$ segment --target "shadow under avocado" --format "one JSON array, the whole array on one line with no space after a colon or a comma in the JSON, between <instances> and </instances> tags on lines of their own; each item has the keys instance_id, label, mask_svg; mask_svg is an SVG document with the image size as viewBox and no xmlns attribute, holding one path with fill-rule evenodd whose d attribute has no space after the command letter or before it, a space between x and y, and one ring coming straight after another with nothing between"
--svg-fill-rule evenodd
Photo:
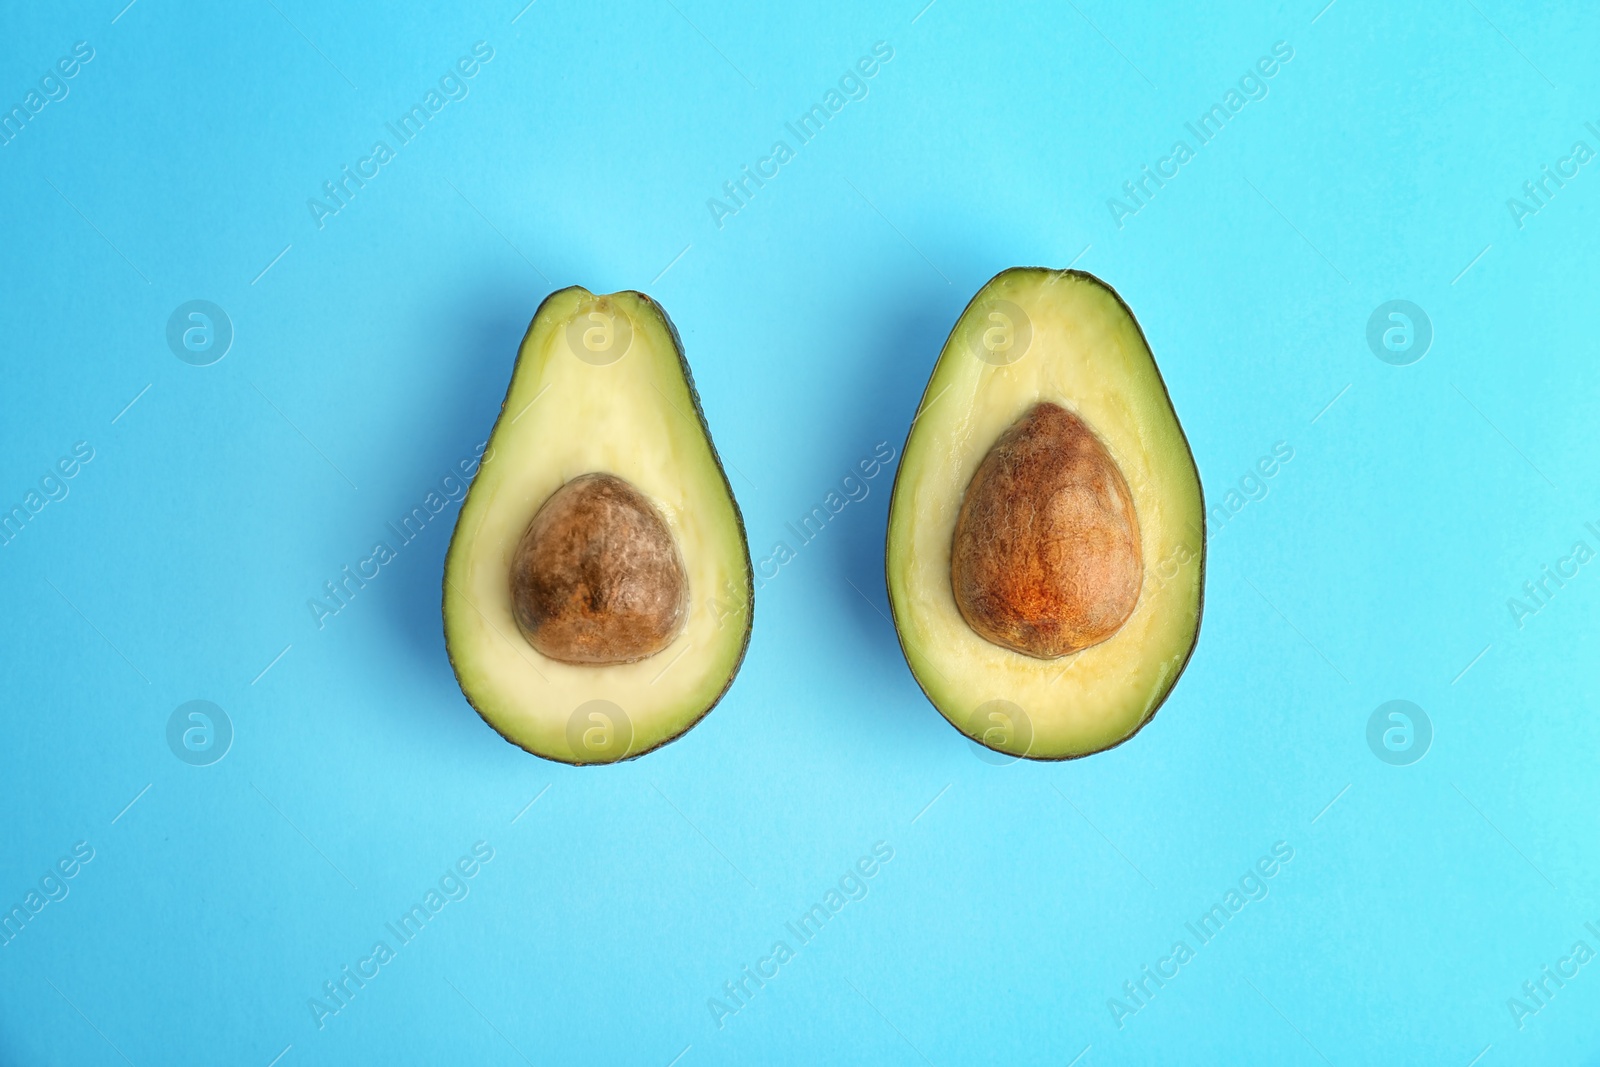
<instances>
[{"instance_id":1,"label":"shadow under avocado","mask_svg":"<svg viewBox=\"0 0 1600 1067\"><path fill-rule=\"evenodd\" d=\"M462 475L462 462L476 476L478 447L486 440L497 416L528 321L546 293L542 283L526 285L493 275L469 280L455 292L441 295L438 306L458 309L447 317L448 334L458 340L431 363L427 382L418 383L411 395L426 407L412 417L396 416L392 452L407 457L414 488L384 503L374 532L393 548L397 557L383 568L382 612L394 645L382 666L453 694L457 686L445 650L441 610L441 579L445 556L470 481ZM446 501L443 510L432 514L426 504L430 493Z\"/></svg>"},{"instance_id":2,"label":"shadow under avocado","mask_svg":"<svg viewBox=\"0 0 1600 1067\"><path fill-rule=\"evenodd\" d=\"M862 320L874 323L876 328L864 329L857 364L874 372L864 375L839 421L849 427L843 439L871 444L885 440L893 450L893 460L871 483L871 493L849 523L842 524L840 556L846 580L837 581L833 594L858 639L881 662L883 671L901 673L912 684L891 619L884 570L885 542L889 505L907 434L931 372L950 329L971 295L954 286L916 279L875 298L858 312Z\"/></svg>"}]
</instances>

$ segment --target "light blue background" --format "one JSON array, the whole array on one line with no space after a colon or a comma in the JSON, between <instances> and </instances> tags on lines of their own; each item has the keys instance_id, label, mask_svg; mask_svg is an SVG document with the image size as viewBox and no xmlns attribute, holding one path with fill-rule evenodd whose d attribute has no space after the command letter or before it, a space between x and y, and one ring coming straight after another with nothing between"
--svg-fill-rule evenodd
<instances>
[{"instance_id":1,"label":"light blue background","mask_svg":"<svg viewBox=\"0 0 1600 1067\"><path fill-rule=\"evenodd\" d=\"M96 456L0 555L4 624L0 903L12 906L79 840L96 855L0 954L0 1063L19 1064L678 1063L1469 1063L1593 1062L1600 1043L1600 964L1589 964L1519 1030L1506 1001L1600 922L1594 671L1600 563L1591 563L1519 628L1506 602L1600 523L1594 455L1597 163L1518 228L1505 202L1600 122L1595 12L1481 0L1193 5L828 3L782 12L703 0L377 5L96 0L7 12L0 101L9 110L79 40L96 55L0 154L1 501L9 509L80 439ZM887 620L881 559L891 471L759 592L750 654L727 699L684 740L623 766L571 770L508 747L463 702L443 652L438 585L454 504L321 631L305 605L488 433L528 318L552 287L648 290L677 322L758 558L881 440L899 449L941 342L972 292L1005 266L1074 264L1107 279L1135 309L1161 365L1214 506L1280 440L1295 450L1267 493L1214 529L1200 646L1168 704L1133 742L1081 762L990 766L931 709L912 681ZM495 859L320 1031L306 1003L480 839ZM1295 857L1146 1007L1117 1026L1107 1004L1279 840ZM895 58L720 230L705 204L881 40ZM495 58L320 230L306 204L480 40ZM1280 40L1295 58L1120 230L1106 204ZM706 1005L879 840L895 858L719 1030ZM220 363L194 368L167 349L166 318L191 298L224 306L237 336ZM223 706L236 733L225 759L197 769L167 749L167 716L192 698ZM1425 759L1394 768L1367 749L1366 718L1391 698L1419 703L1436 730ZM1420 363L1391 367L1366 346L1367 316L1390 298L1424 307L1436 337Z\"/></svg>"}]
</instances>

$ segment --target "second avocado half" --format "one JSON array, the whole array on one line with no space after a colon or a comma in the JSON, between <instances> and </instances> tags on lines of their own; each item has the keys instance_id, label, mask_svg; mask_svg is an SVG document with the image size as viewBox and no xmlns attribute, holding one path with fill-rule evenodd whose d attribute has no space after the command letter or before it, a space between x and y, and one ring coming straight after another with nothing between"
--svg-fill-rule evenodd
<instances>
[{"instance_id":1,"label":"second avocado half","mask_svg":"<svg viewBox=\"0 0 1600 1067\"><path fill-rule=\"evenodd\" d=\"M553 293L541 304L523 340L504 403L452 537L444 572L443 613L447 650L461 690L483 719L509 741L544 758L572 764L608 763L639 756L683 734L719 702L742 662L751 630L752 574L742 519L711 440L677 332L658 303L638 291L599 295L575 286Z\"/></svg>"},{"instance_id":2,"label":"second avocado half","mask_svg":"<svg viewBox=\"0 0 1600 1067\"><path fill-rule=\"evenodd\" d=\"M903 652L918 683L941 714L972 740L1009 755L1054 761L1088 755L1123 742L1149 720L1173 688L1196 644L1202 611L1205 545L1203 496L1195 461L1145 337L1129 309L1109 286L1085 272L1015 267L982 287L953 328L933 371L903 452L890 507L885 558L889 596Z\"/></svg>"}]
</instances>

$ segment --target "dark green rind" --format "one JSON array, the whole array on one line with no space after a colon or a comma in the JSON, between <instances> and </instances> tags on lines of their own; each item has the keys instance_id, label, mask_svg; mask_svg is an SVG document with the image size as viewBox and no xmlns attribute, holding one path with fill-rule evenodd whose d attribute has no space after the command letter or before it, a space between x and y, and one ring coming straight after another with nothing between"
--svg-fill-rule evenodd
<instances>
[{"instance_id":1,"label":"dark green rind","mask_svg":"<svg viewBox=\"0 0 1600 1067\"><path fill-rule=\"evenodd\" d=\"M639 297L657 314L668 329L693 406L694 413L730 500L743 549L748 597L746 627L737 657L723 687L694 721L679 732L647 748L619 759L591 763L563 760L535 751L517 743L503 733L474 701L462 680L450 647L448 630L445 635L447 657L464 698L482 720L506 742L539 758L569 766L607 766L632 761L682 738L702 722L726 695L742 666L751 638L755 606L755 588L746 528L741 511L711 434L678 330L662 306L647 294L634 290L622 291ZM561 294L576 290L591 296L596 295L580 286L569 286L551 293L541 302L524 335L507 387L507 397L517 377L525 345L547 304ZM445 556L446 569L460 528L461 512L459 512ZM493 441L506 412L504 400L487 440ZM448 581L441 577L441 624L443 620L443 606L448 594ZM493 455L491 449L483 459Z\"/></svg>"},{"instance_id":2,"label":"dark green rind","mask_svg":"<svg viewBox=\"0 0 1600 1067\"><path fill-rule=\"evenodd\" d=\"M1194 638L1170 684L1140 724L1125 737L1105 747L1074 755L1051 757L1018 754L984 745L1000 754L1042 763L1056 763L1080 759L1113 749L1133 739L1152 721L1171 696L1194 654L1203 624L1207 551L1205 528L1207 514L1204 501L1204 488L1192 450L1161 372L1159 363L1133 311L1114 288L1093 274L1081 270L1034 267L1012 267L1000 272L979 288L957 319L956 325L962 320L981 294L1002 277L1013 273L1040 272L1083 279L1099 287L1111 295L1133 323L1147 352L1151 353L1156 375L1169 408L1174 412L1179 434L1196 474L1201 500L1199 535L1199 593L1196 608L1196 626ZM910 672L924 696L938 712L939 707L910 666L910 659L889 585L888 532L892 528L899 481L904 466L897 468L891 491L891 501L886 526L885 561L885 590L897 639ZM982 740L966 733L940 711L939 718L963 737L978 744L984 744ZM929 401L926 387L916 410L920 412ZM914 431L914 424L909 430L901 451L902 457ZM949 337L940 350L940 358L950 343Z\"/></svg>"}]
</instances>

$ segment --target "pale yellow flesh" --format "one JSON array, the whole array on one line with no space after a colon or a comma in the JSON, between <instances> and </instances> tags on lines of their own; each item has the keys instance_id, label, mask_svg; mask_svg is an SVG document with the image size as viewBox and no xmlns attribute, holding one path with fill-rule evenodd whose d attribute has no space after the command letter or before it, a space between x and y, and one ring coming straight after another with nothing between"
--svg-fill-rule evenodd
<instances>
[{"instance_id":1,"label":"pale yellow flesh","mask_svg":"<svg viewBox=\"0 0 1600 1067\"><path fill-rule=\"evenodd\" d=\"M1134 733L1162 702L1184 666L1198 634L1203 576L1203 501L1197 470L1157 368L1135 321L1109 289L1087 276L1037 269L1002 272L979 293L955 327L934 370L903 455L891 507L886 563L891 601L906 656L915 677L939 711L959 729L996 749L1043 759L1070 758L1108 748ZM1075 413L1096 432L1122 471L1133 493L1145 570L1138 601L1126 623L1105 642L1057 659L1040 660L993 645L969 628L955 604L950 577L952 537L958 510L974 472L1002 432L1040 401L1052 401ZM1002 320L989 317L997 299L1021 309L1031 324L1032 341L1022 358L1004 367L979 359L973 347ZM991 700L1007 700L1021 709L1032 729L996 730L973 716Z\"/></svg>"},{"instance_id":2,"label":"pale yellow flesh","mask_svg":"<svg viewBox=\"0 0 1600 1067\"><path fill-rule=\"evenodd\" d=\"M746 641L751 593L748 555L735 505L699 418L668 326L653 305L631 292L598 297L573 287L548 299L526 335L506 400L479 472L462 509L446 563L444 609L447 645L464 693L489 724L515 744L552 760L586 763L636 756L685 732L717 701L737 667ZM657 507L678 542L688 579L689 603L684 628L668 648L637 663L600 666L569 665L541 655L522 636L512 616L508 569L514 549L538 508L567 480L599 470L626 479ZM569 740L569 721L577 707L595 699L613 701L631 722L632 745L597 759L592 751L575 751ZM633 337L625 356L601 366L578 358L569 341L568 324L591 315L625 317Z\"/></svg>"}]
</instances>

